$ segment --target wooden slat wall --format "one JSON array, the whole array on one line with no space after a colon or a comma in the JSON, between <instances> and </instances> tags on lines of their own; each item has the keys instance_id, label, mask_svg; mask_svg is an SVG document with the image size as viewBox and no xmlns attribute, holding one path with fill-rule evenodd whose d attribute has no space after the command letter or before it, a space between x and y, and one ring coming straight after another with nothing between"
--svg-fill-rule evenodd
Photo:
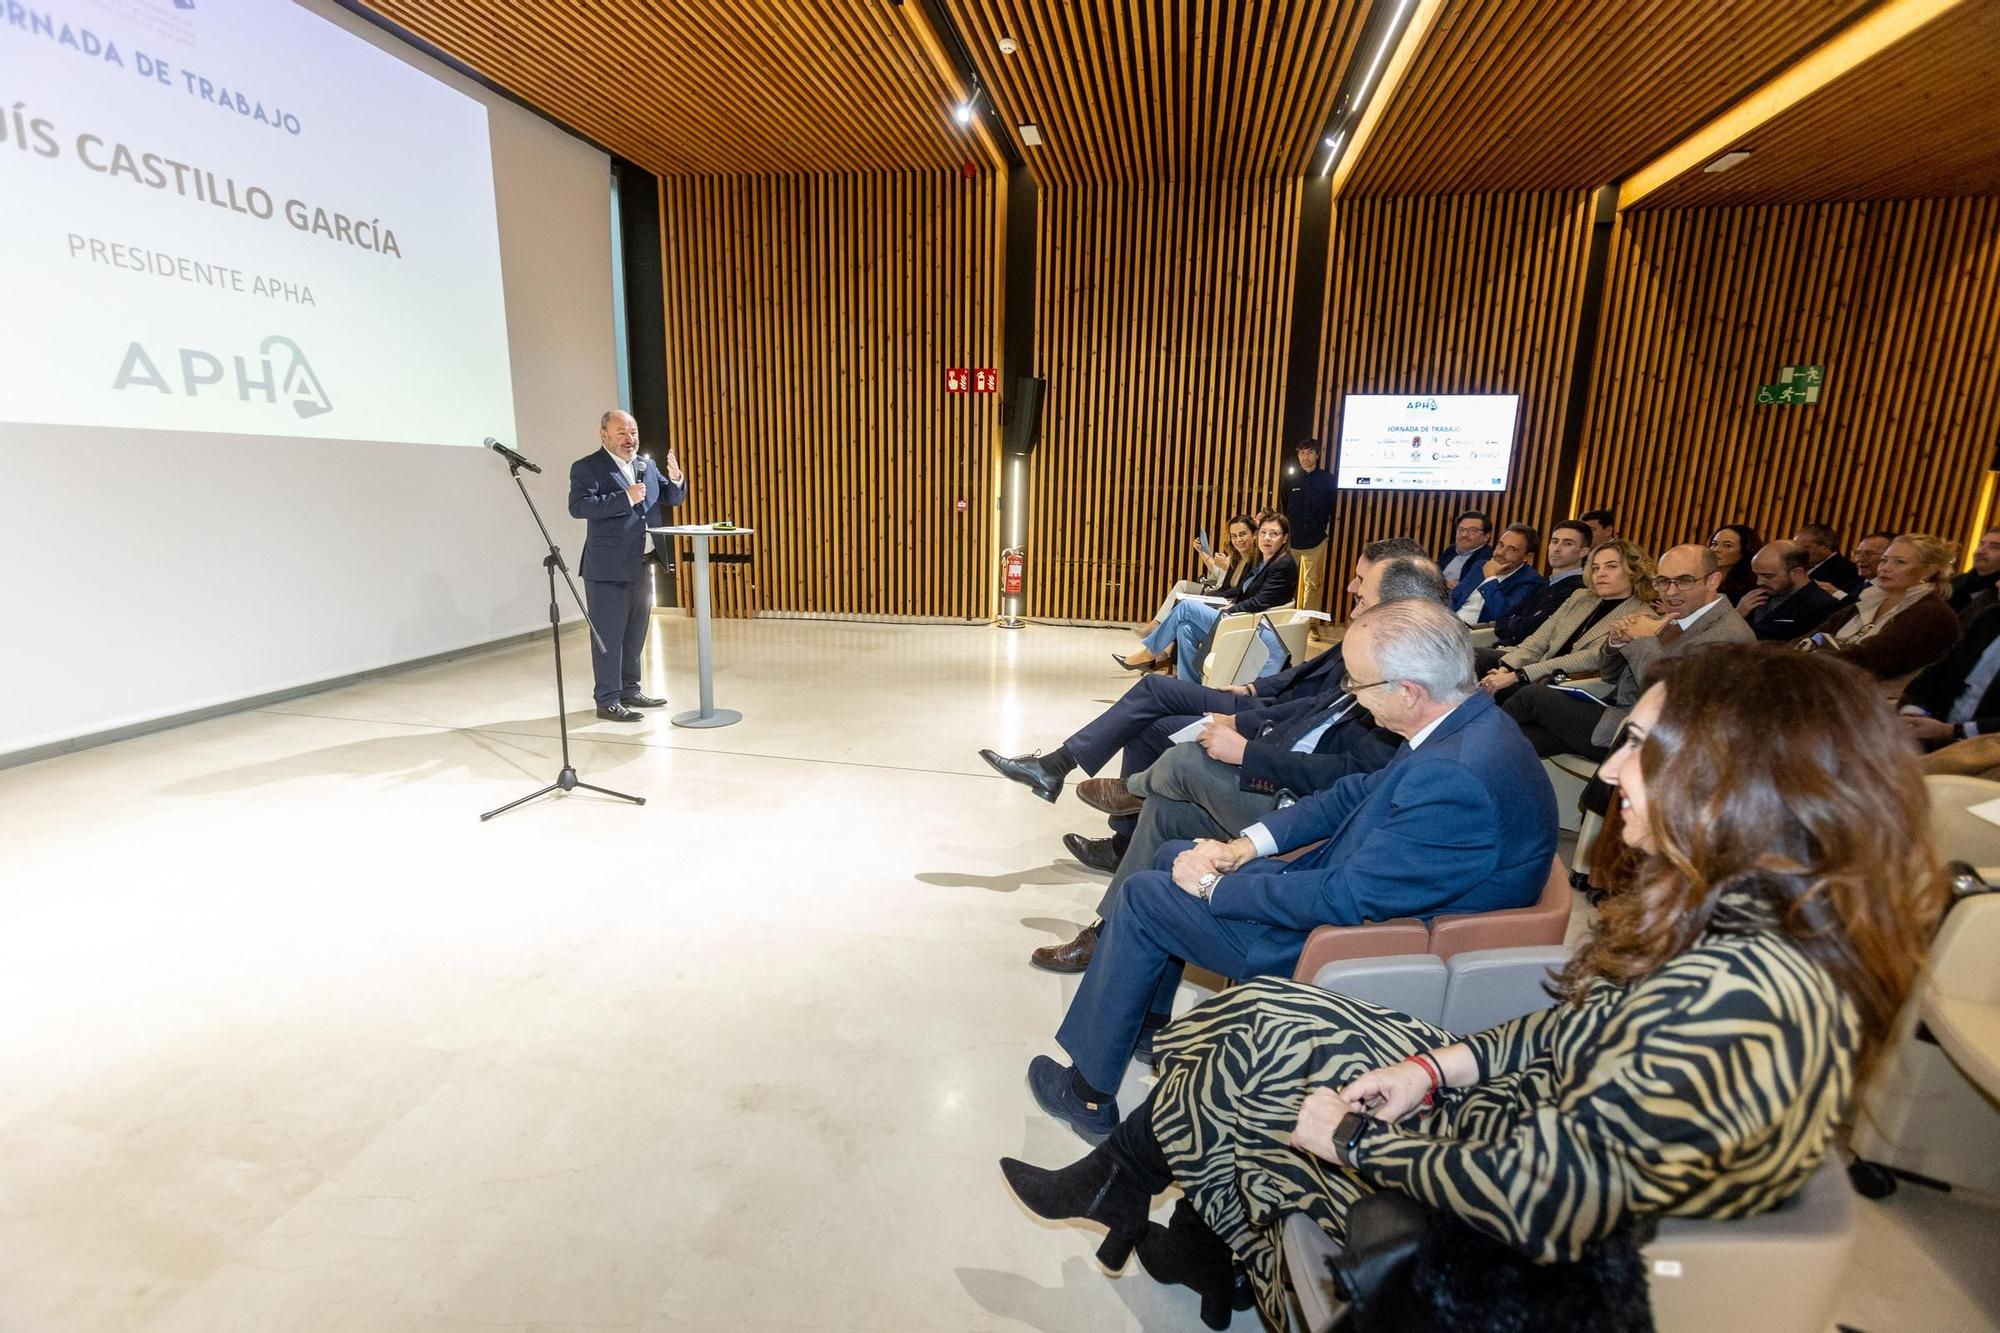
<instances>
[{"instance_id":1,"label":"wooden slat wall","mask_svg":"<svg viewBox=\"0 0 2000 1333\"><path fill-rule=\"evenodd\" d=\"M1545 535L1568 499L1556 494L1563 412L1579 332L1592 210L1590 196L1582 193L1337 200L1333 221L1318 414L1323 440L1339 440L1339 407L1347 394L1518 393L1522 398L1513 467L1505 492L1340 492L1330 540L1328 581L1334 590L1327 609L1344 614L1348 600L1339 594L1362 544L1390 536L1414 536L1434 552L1447 543L1454 514L1469 507L1488 510L1497 525L1530 521Z\"/></svg>"},{"instance_id":2,"label":"wooden slat wall","mask_svg":"<svg viewBox=\"0 0 2000 1333\"><path fill-rule=\"evenodd\" d=\"M1390 101L1346 188L1349 195L1399 195L1588 189L1619 179L1667 149L1865 10L1870 0L1450 0Z\"/></svg>"},{"instance_id":3,"label":"wooden slat wall","mask_svg":"<svg viewBox=\"0 0 2000 1333\"><path fill-rule=\"evenodd\" d=\"M1008 116L1007 130L1044 184L1111 182L1132 185L1216 176L1238 178L1303 171L1355 50L1369 7L1361 0L1183 0L1168 5L1080 4L1062 0L944 0L982 75ZM1045 143L1029 148L1018 136L1021 121L1038 125ZM1020 48L1010 57L998 52L1001 37L1014 37Z\"/></svg>"},{"instance_id":4,"label":"wooden slat wall","mask_svg":"<svg viewBox=\"0 0 2000 1333\"><path fill-rule=\"evenodd\" d=\"M1624 530L1653 547L1706 537L1719 522L1747 520L1767 536L1786 535L1801 521L1829 521L1847 538L1874 527L1928 530L1963 541L1974 519L1978 489L2000 436L2000 197L1631 213L1614 239L1604 327L1588 411L1579 498L1584 505L1615 504ZM1824 363L1829 378L1821 404L1808 407L1756 407L1754 391L1785 364Z\"/></svg>"},{"instance_id":5,"label":"wooden slat wall","mask_svg":"<svg viewBox=\"0 0 2000 1333\"><path fill-rule=\"evenodd\" d=\"M1027 608L1037 618L1131 621L1149 617L1170 582L1195 573L1190 541L1202 525L1219 541L1228 514L1270 502L1279 464L1300 194L1296 179L1147 186L1064 185L1040 192L1036 306L1037 370L1049 378L1041 445L1032 459Z\"/></svg>"},{"instance_id":6,"label":"wooden slat wall","mask_svg":"<svg viewBox=\"0 0 2000 1333\"><path fill-rule=\"evenodd\" d=\"M733 520L759 529L746 548L754 554L755 606L718 600L718 608L978 618L993 611L997 395L946 394L945 368L997 365L1001 182L988 173L903 172L837 176L667 178L662 187L671 437L694 479L685 521Z\"/></svg>"}]
</instances>

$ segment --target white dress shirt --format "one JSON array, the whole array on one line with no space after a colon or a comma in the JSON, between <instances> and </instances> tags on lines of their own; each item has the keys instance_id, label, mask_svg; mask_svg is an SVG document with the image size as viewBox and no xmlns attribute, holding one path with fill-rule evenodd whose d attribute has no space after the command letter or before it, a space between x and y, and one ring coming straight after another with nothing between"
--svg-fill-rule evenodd
<instances>
[{"instance_id":1,"label":"white dress shirt","mask_svg":"<svg viewBox=\"0 0 2000 1333\"><path fill-rule=\"evenodd\" d=\"M621 472L628 487L638 484L634 463L624 459L608 448L603 449ZM632 502L634 510L643 511L644 503L643 499Z\"/></svg>"}]
</instances>

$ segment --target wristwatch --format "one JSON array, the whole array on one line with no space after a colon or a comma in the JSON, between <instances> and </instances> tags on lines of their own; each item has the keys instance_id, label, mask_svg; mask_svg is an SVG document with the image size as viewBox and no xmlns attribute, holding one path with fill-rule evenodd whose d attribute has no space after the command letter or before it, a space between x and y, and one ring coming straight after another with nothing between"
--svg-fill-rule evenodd
<instances>
[{"instance_id":1,"label":"wristwatch","mask_svg":"<svg viewBox=\"0 0 2000 1333\"><path fill-rule=\"evenodd\" d=\"M1213 888L1222 876L1220 872L1212 870L1201 875L1196 882L1196 896L1202 900L1207 901L1210 897Z\"/></svg>"},{"instance_id":2,"label":"wristwatch","mask_svg":"<svg viewBox=\"0 0 2000 1333\"><path fill-rule=\"evenodd\" d=\"M1344 1115L1335 1128L1332 1141L1348 1165L1357 1165L1359 1160L1359 1145L1363 1138L1380 1123L1376 1118L1353 1112Z\"/></svg>"}]
</instances>

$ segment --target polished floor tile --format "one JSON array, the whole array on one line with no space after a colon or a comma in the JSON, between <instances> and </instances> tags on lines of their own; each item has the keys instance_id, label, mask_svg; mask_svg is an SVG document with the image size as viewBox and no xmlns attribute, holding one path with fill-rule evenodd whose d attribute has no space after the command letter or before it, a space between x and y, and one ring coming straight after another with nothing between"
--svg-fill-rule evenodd
<instances>
[{"instance_id":1,"label":"polished floor tile","mask_svg":"<svg viewBox=\"0 0 2000 1333\"><path fill-rule=\"evenodd\" d=\"M482 824L477 815L553 779L561 763L549 646L521 644L0 773L7 873L0 887L0 1287L3 1333L403 1330L1044 1330L1199 1329L1191 1295L1097 1269L1094 1229L1040 1223L1013 1203L994 1165L1006 1153L1053 1165L1080 1155L1080 1142L1034 1109L1021 1073L1051 1037L1076 980L1032 971L1024 955L1086 922L1105 881L1064 856L1058 836L1094 821L1070 796L1050 807L991 774L974 751L1049 748L1130 683L1107 659L1130 639L1113 631L788 621L717 622L715 700L746 719L721 731L677 730L665 715L694 705L692 624L657 616L646 687L674 701L634 727L594 719L583 639L565 634L572 760L585 780L647 797L643 808L584 793L547 798ZM1995 1213L1908 1189L1886 1204L1862 1204L1865 1250L1843 1310L1869 1333L1976 1327L2000 1310L2000 1280L1978 1256Z\"/></svg>"}]
</instances>

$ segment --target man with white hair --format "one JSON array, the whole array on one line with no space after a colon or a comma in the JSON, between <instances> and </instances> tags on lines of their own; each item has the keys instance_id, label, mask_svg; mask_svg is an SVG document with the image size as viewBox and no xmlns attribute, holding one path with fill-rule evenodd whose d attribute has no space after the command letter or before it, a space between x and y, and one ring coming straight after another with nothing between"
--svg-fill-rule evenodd
<instances>
[{"instance_id":1,"label":"man with white hair","mask_svg":"<svg viewBox=\"0 0 2000 1333\"><path fill-rule=\"evenodd\" d=\"M1088 1137L1107 1133L1118 1121L1114 1092L1145 1030L1163 1025L1185 962L1234 978L1291 973L1310 931L1321 925L1525 907L1537 900L1553 858L1557 817L1553 790L1531 747L1476 683L1467 631L1449 610L1424 598L1376 605L1353 622L1343 642L1347 690L1378 723L1406 740L1386 768L1345 778L1291 807L1272 812L1231 842L1169 843L1152 870L1129 877L1106 908L1103 933L1057 1037L1075 1066L1040 1056L1029 1065L1029 1087L1042 1108ZM1288 864L1270 858L1323 840L1323 844Z\"/></svg>"}]
</instances>

